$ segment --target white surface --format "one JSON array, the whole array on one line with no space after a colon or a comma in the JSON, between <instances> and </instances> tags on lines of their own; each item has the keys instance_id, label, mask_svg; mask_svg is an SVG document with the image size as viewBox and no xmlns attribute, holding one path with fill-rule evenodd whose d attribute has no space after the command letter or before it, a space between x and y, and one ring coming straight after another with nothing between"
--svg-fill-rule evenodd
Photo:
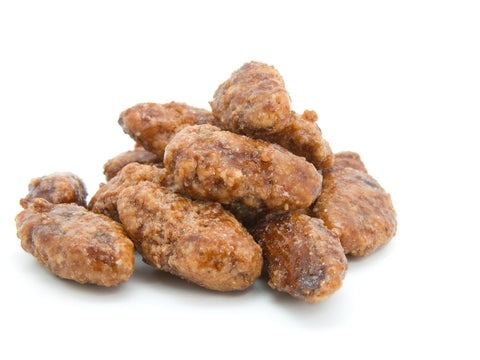
<instances>
[{"instance_id":1,"label":"white surface","mask_svg":"<svg viewBox=\"0 0 480 360\"><path fill-rule=\"evenodd\" d=\"M366 1L273 2L245 1L236 3L204 1L178 1L158 4L141 1L96 2L6 1L0 4L0 96L2 121L0 226L1 256L0 358L168 358L247 358L287 356L291 358L414 358L444 355L448 358L479 358L478 341L479 308L478 283L479 150L476 127L480 118L480 13L477 1ZM115 290L80 285L51 276L20 248L13 220L30 178L58 171L72 171L84 179L91 195L102 180L102 165L107 159L133 145L115 122L120 111L139 102L176 100L207 108L217 85L249 59L272 63L283 75L296 110L315 109L320 117L319 125L335 150L358 150L371 172L391 194L398 213L399 233L388 246L368 258L352 261L342 289L322 303L307 305L270 291L262 279L244 293L222 294L206 291L146 267L139 261L132 279Z\"/></svg>"}]
</instances>

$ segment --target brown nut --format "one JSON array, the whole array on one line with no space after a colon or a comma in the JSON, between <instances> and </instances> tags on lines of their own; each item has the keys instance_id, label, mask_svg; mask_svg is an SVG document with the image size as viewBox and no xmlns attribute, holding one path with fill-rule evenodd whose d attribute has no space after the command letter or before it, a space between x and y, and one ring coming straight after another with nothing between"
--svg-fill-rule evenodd
<instances>
[{"instance_id":1,"label":"brown nut","mask_svg":"<svg viewBox=\"0 0 480 360\"><path fill-rule=\"evenodd\" d=\"M226 211L217 203L196 202L176 194L165 188L150 182L141 182L122 191L118 198L118 212L122 223L146 263L171 273L208 289L223 291L241 290L251 285L260 274L262 264L261 249L247 232L230 213Z\"/></svg>"},{"instance_id":2,"label":"brown nut","mask_svg":"<svg viewBox=\"0 0 480 360\"><path fill-rule=\"evenodd\" d=\"M251 62L245 64L232 74L230 78L219 86L214 95L214 100L210 103L216 123L210 123L222 129L264 140L281 145L296 155L304 157L318 169L328 168L332 166L332 153L328 142L323 139L321 130L315 123L318 118L314 111L306 111L301 115L294 113L290 107L290 100L282 77L274 67L258 62Z\"/></svg>"},{"instance_id":3,"label":"brown nut","mask_svg":"<svg viewBox=\"0 0 480 360\"><path fill-rule=\"evenodd\" d=\"M165 147L173 135L184 127L189 125L209 123L214 122L213 116L209 111L193 107L183 103L173 102L164 104L150 103L138 104L122 112L118 121L123 130L142 145L147 150L162 158Z\"/></svg>"},{"instance_id":4,"label":"brown nut","mask_svg":"<svg viewBox=\"0 0 480 360\"><path fill-rule=\"evenodd\" d=\"M323 138L321 130L316 123L318 116L314 111L307 110L301 115L294 113L291 114L292 119L288 126L275 133L259 137L265 140L280 145L296 155L304 157L318 169L321 170L330 168L333 164L333 155L329 143Z\"/></svg>"},{"instance_id":5,"label":"brown nut","mask_svg":"<svg viewBox=\"0 0 480 360\"><path fill-rule=\"evenodd\" d=\"M321 220L300 213L270 214L253 229L252 234L262 248L266 270L269 276L268 284L272 288L311 303L320 301L334 292L341 286L347 267L347 260L344 254L343 249L337 236L326 228Z\"/></svg>"},{"instance_id":6,"label":"brown nut","mask_svg":"<svg viewBox=\"0 0 480 360\"><path fill-rule=\"evenodd\" d=\"M344 168L346 167L353 168L357 170L362 172L367 173L367 170L365 166L358 153L353 152L349 151L345 151L343 152L339 152L334 154L334 165L336 169Z\"/></svg>"},{"instance_id":7,"label":"brown nut","mask_svg":"<svg viewBox=\"0 0 480 360\"><path fill-rule=\"evenodd\" d=\"M105 216L92 213L77 204L51 204L46 199L35 198L31 204L16 217L17 235L21 240L22 248L33 255L43 266L59 277L73 280L79 283L90 283L107 287L117 285L127 280L133 272L134 264L134 245L126 235L121 225Z\"/></svg>"},{"instance_id":8,"label":"brown nut","mask_svg":"<svg viewBox=\"0 0 480 360\"><path fill-rule=\"evenodd\" d=\"M340 161L329 171L325 173L322 192L315 204L312 211L315 216L322 219L328 227L339 235L345 253L355 256L363 256L371 253L387 242L395 235L397 226L396 215L390 196L371 175L350 166L361 167L357 160L353 166L350 161L344 161L345 168Z\"/></svg>"},{"instance_id":9,"label":"brown nut","mask_svg":"<svg viewBox=\"0 0 480 360\"><path fill-rule=\"evenodd\" d=\"M165 184L167 177L165 168L158 168L154 166L135 163L131 163L123 167L120 172L105 184L102 184L89 202L88 207L93 212L106 215L114 220L119 221L117 209L117 199L120 192L127 187L136 184L141 181L150 181L161 184Z\"/></svg>"},{"instance_id":10,"label":"brown nut","mask_svg":"<svg viewBox=\"0 0 480 360\"><path fill-rule=\"evenodd\" d=\"M30 203L36 198L43 198L54 204L67 203L75 203L81 206L86 206L86 202L87 192L83 181L77 176L69 172L57 172L41 177L32 179L28 187L29 191L28 195L24 198L20 200L20 204L23 208L27 208L29 203Z\"/></svg>"},{"instance_id":11,"label":"brown nut","mask_svg":"<svg viewBox=\"0 0 480 360\"><path fill-rule=\"evenodd\" d=\"M230 78L219 86L211 103L212 112L218 122L220 128L237 133L257 137L261 134L274 133L286 127L290 121L290 99L281 76L274 67L258 62L248 62L233 73Z\"/></svg>"},{"instance_id":12,"label":"brown nut","mask_svg":"<svg viewBox=\"0 0 480 360\"><path fill-rule=\"evenodd\" d=\"M160 158L155 154L146 150L141 147L137 147L133 150L127 151L117 155L113 158L108 160L103 166L106 179L108 181L118 174L122 168L131 163L137 163L150 165L154 165L159 167L163 167L163 158L164 157Z\"/></svg>"},{"instance_id":13,"label":"brown nut","mask_svg":"<svg viewBox=\"0 0 480 360\"><path fill-rule=\"evenodd\" d=\"M263 207L282 210L306 208L314 201L321 189L322 177L312 164L280 147L260 140L256 140L226 131L210 125L198 125L185 128L175 135L167 146L165 153L164 162L167 171L172 174L174 184L179 191L197 199L216 201L227 204L239 201L248 206L258 208Z\"/></svg>"}]
</instances>

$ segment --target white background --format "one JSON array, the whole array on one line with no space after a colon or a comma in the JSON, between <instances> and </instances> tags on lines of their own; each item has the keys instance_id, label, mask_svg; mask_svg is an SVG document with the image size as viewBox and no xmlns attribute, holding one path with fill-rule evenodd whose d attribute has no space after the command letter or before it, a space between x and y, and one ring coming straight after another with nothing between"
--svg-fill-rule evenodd
<instances>
[{"instance_id":1,"label":"white background","mask_svg":"<svg viewBox=\"0 0 480 360\"><path fill-rule=\"evenodd\" d=\"M0 306L0 358L177 358L274 358L283 355L292 358L434 358L443 354L446 358L478 359L479 307L479 170L478 123L480 119L480 6L478 1L275 1L192 1L133 1L1 1L0 10L1 193L0 198ZM119 112L139 102L183 101L206 109L217 86L246 61L257 60L274 65L283 75L295 110L314 109L319 113L319 125L335 151L352 150L360 152L369 170L391 194L398 213L398 234L388 245L368 258L351 261L343 287L326 301L309 305L271 291L261 278L246 293L224 294L207 291L156 271L138 261L136 271L128 282L112 290L80 285L53 277L20 248L13 221L31 178L57 171L72 171L84 179L91 195L103 179L102 163L133 144L116 123Z\"/></svg>"}]
</instances>

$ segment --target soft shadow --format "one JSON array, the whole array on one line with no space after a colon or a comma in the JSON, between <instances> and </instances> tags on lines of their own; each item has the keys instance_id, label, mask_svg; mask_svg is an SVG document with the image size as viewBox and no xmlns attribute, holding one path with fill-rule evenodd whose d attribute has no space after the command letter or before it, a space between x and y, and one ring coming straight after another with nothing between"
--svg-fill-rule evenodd
<instances>
[{"instance_id":1,"label":"soft shadow","mask_svg":"<svg viewBox=\"0 0 480 360\"><path fill-rule=\"evenodd\" d=\"M347 297L345 293L342 293L342 288L327 298L315 303L308 303L290 296L289 294L276 291L270 289L270 296L272 304L277 307L282 309L285 316L289 316L291 321L299 323L305 328L318 329L328 327L330 328L338 326L345 322L347 317L346 315L351 312L351 302Z\"/></svg>"},{"instance_id":2,"label":"soft shadow","mask_svg":"<svg viewBox=\"0 0 480 360\"><path fill-rule=\"evenodd\" d=\"M29 286L36 287L36 290L48 294L57 293L62 295L69 294L68 296L76 297L85 295L89 297L96 297L96 298L117 296L125 290L121 283L119 286L108 287L91 284L81 284L69 279L62 278L52 273L38 262L34 257L22 254L21 264L23 272L29 276ZM39 288L41 285L42 289Z\"/></svg>"},{"instance_id":3,"label":"soft shadow","mask_svg":"<svg viewBox=\"0 0 480 360\"><path fill-rule=\"evenodd\" d=\"M81 284L74 281L73 280L63 279L55 276L60 283L61 281L61 286L67 290L76 292L78 294L86 295L98 298L110 297L117 296L126 290L123 283L116 286L106 287L93 284Z\"/></svg>"},{"instance_id":4,"label":"soft shadow","mask_svg":"<svg viewBox=\"0 0 480 360\"><path fill-rule=\"evenodd\" d=\"M174 291L183 300L187 300L193 297L195 298L195 303L198 304L198 300L201 298L211 301L213 299L225 299L238 298L247 295L250 288L242 291L235 291L223 292L207 289L179 277L153 267L145 263L141 259L137 259L134 273L131 280L137 284L147 287L149 291L167 292Z\"/></svg>"},{"instance_id":5,"label":"soft shadow","mask_svg":"<svg viewBox=\"0 0 480 360\"><path fill-rule=\"evenodd\" d=\"M395 253L394 244L387 244L370 255L363 257L348 257L348 269L342 287L325 299L313 304L307 303L293 297L285 293L271 290L270 295L271 301L274 305L283 309L285 315L290 317L291 320L299 323L306 328L319 329L326 327L335 327L347 323L353 317L353 313L358 310L355 303L356 301L355 296L358 289L358 284L350 283L350 281L361 279L361 276L367 276L369 272L376 268L385 266L390 256ZM371 297L376 296L372 292Z\"/></svg>"}]
</instances>

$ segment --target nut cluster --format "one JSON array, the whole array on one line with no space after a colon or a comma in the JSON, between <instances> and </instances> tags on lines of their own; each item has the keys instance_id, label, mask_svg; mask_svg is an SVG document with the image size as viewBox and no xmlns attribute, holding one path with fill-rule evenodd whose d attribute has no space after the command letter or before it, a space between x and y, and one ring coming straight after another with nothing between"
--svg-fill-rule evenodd
<instances>
[{"instance_id":1,"label":"nut cluster","mask_svg":"<svg viewBox=\"0 0 480 360\"><path fill-rule=\"evenodd\" d=\"M367 171L359 155L353 152L333 153L317 124L317 114L309 109L299 114L291 109L290 98L281 75L273 66L250 61L234 72L216 91L211 102L211 111L197 108L179 102L138 104L120 113L119 124L135 141L134 148L107 161L104 166L105 181L88 201L84 181L70 173L56 173L34 179L30 182L28 194L19 202L24 209L15 217L22 248L36 257L41 264L57 276L83 283L112 286L125 282L134 271L134 251L139 252L146 263L203 287L219 291L243 290L252 285L264 270L270 287L307 302L316 302L339 290L347 270L347 256L366 256L390 240L396 233L396 215L389 195Z\"/></svg>"}]
</instances>

